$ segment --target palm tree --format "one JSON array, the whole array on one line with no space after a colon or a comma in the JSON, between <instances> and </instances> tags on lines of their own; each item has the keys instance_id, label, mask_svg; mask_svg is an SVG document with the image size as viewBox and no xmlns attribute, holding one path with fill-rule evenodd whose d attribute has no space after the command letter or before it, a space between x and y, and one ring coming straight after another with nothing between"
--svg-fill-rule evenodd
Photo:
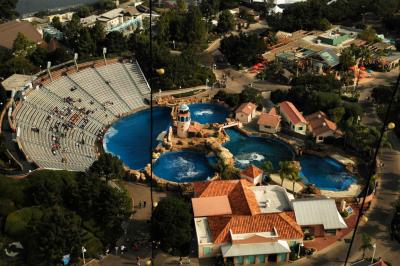
<instances>
[{"instance_id":1,"label":"palm tree","mask_svg":"<svg viewBox=\"0 0 400 266\"><path fill-rule=\"evenodd\" d=\"M372 250L373 248L372 238L367 234L366 233L362 233L361 235L362 245L360 246L360 250L364 251L363 252L362 258L364 259L365 255L365 252L368 248L368 250Z\"/></svg>"},{"instance_id":2,"label":"palm tree","mask_svg":"<svg viewBox=\"0 0 400 266\"><path fill-rule=\"evenodd\" d=\"M284 179L287 179L289 177L290 173L290 161L282 161L278 163L280 167L279 173L281 180L281 186L283 186Z\"/></svg>"},{"instance_id":3,"label":"palm tree","mask_svg":"<svg viewBox=\"0 0 400 266\"><path fill-rule=\"evenodd\" d=\"M267 160L263 162L262 167L262 168L266 177L267 175L269 178L269 175L273 169L273 165L271 161L270 161ZM261 182L262 184L262 179Z\"/></svg>"},{"instance_id":4,"label":"palm tree","mask_svg":"<svg viewBox=\"0 0 400 266\"><path fill-rule=\"evenodd\" d=\"M295 188L295 183L301 180L301 177L299 175L299 171L297 169L293 169L293 171L291 175L290 174L289 178L292 182L292 186L293 184L292 189L293 193L295 193L294 186Z\"/></svg>"}]
</instances>

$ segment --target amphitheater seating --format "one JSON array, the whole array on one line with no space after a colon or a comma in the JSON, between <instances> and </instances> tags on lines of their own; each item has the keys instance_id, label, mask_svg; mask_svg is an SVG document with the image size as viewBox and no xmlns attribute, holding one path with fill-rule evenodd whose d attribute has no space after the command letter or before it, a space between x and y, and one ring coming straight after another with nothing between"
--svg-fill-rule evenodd
<instances>
[{"instance_id":1,"label":"amphitheater seating","mask_svg":"<svg viewBox=\"0 0 400 266\"><path fill-rule=\"evenodd\" d=\"M53 81L45 81L27 92L21 107L16 111L15 118L16 126L19 132L18 137L23 150L29 160L34 161L40 168L57 169L62 169L74 171L84 171L96 160L98 140L102 140L104 129L113 123L120 117L133 111L146 106L144 98L150 94L150 89L137 63L124 63L114 62L110 64L86 68L77 72L66 75L57 75L57 80L53 75Z\"/></svg>"}]
</instances>

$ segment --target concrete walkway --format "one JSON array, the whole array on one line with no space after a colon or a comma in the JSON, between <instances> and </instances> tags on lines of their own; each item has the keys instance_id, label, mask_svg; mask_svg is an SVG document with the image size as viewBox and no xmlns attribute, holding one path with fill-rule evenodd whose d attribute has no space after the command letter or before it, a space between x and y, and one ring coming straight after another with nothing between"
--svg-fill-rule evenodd
<instances>
[{"instance_id":1,"label":"concrete walkway","mask_svg":"<svg viewBox=\"0 0 400 266\"><path fill-rule=\"evenodd\" d=\"M283 183L283 186L286 190L291 191L293 190L293 182L287 179L285 179ZM270 177L273 182L279 185L281 185L282 181L279 175L280 174L271 174ZM296 193L300 192L303 188L303 186L301 183L297 182L296 182L294 187L295 193Z\"/></svg>"}]
</instances>

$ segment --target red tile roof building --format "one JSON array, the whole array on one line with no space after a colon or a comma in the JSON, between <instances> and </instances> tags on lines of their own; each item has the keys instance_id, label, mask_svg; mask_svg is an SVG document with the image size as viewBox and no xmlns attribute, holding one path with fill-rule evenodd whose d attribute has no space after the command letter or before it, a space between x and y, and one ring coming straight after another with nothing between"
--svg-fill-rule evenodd
<instances>
[{"instance_id":1,"label":"red tile roof building","mask_svg":"<svg viewBox=\"0 0 400 266\"><path fill-rule=\"evenodd\" d=\"M274 107L267 113L262 113L259 117L257 123L259 126L259 131L263 132L272 133L272 134L276 133L280 131L281 117L278 113L275 107Z\"/></svg>"},{"instance_id":2,"label":"red tile roof building","mask_svg":"<svg viewBox=\"0 0 400 266\"><path fill-rule=\"evenodd\" d=\"M288 101L284 101L279 104L279 110L285 121L289 123L290 129L295 132L304 135L306 135L307 126L307 122L305 118L304 117L292 103Z\"/></svg>"},{"instance_id":3,"label":"red tile roof building","mask_svg":"<svg viewBox=\"0 0 400 266\"><path fill-rule=\"evenodd\" d=\"M235 118L241 122L244 123L248 123L255 117L257 105L254 104L250 102L248 102L240 105L235 112Z\"/></svg>"},{"instance_id":4,"label":"red tile roof building","mask_svg":"<svg viewBox=\"0 0 400 266\"><path fill-rule=\"evenodd\" d=\"M252 189L253 185L245 179L239 180L222 180L207 182L196 182L194 183L195 219L196 231L198 242L198 253L200 258L215 256L222 253L224 259L233 261L240 264L242 259L245 258L252 263L261 263L269 260L282 261L286 261L290 252L290 246L297 243L302 242L304 236L301 228L296 222L294 213L291 211L286 211L271 213L266 213L261 210L255 193ZM202 207L198 207L199 199L204 198L221 197L227 197L232 213L228 214L203 216L196 215L199 211L215 213L214 211L206 210L207 206L214 210L210 203ZM255 167L250 167L243 171L251 176L258 175L261 170ZM223 198L218 198L217 204L224 204L223 211L227 213L226 202Z\"/></svg>"},{"instance_id":5,"label":"red tile roof building","mask_svg":"<svg viewBox=\"0 0 400 266\"><path fill-rule=\"evenodd\" d=\"M321 111L319 111L314 113L307 116L306 115L306 119L308 122L308 129L316 139L316 142L321 142L325 139L323 138L330 136L334 137L338 137L342 135L342 133L334 122L328 119L326 114Z\"/></svg>"},{"instance_id":6,"label":"red tile roof building","mask_svg":"<svg viewBox=\"0 0 400 266\"><path fill-rule=\"evenodd\" d=\"M242 178L244 178L254 185L260 184L262 180L263 170L253 165L250 165L250 166L240 172Z\"/></svg>"}]
</instances>

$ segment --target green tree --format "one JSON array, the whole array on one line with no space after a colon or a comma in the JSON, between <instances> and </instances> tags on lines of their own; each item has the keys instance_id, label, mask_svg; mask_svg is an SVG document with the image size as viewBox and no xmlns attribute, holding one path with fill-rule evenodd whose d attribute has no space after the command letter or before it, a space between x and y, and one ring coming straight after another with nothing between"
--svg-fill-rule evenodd
<instances>
[{"instance_id":1,"label":"green tree","mask_svg":"<svg viewBox=\"0 0 400 266\"><path fill-rule=\"evenodd\" d=\"M15 40L14 40L12 49L15 55L24 57L30 54L35 50L36 46L36 44L29 40L20 32L19 31Z\"/></svg>"},{"instance_id":2,"label":"green tree","mask_svg":"<svg viewBox=\"0 0 400 266\"><path fill-rule=\"evenodd\" d=\"M44 170L42 171L37 171L31 174L27 178L27 187L24 192L26 196L27 202L31 205L41 205L47 207L58 205L63 205L63 200L65 187L72 187L76 185L75 176L74 174L66 171L54 171Z\"/></svg>"},{"instance_id":3,"label":"green tree","mask_svg":"<svg viewBox=\"0 0 400 266\"><path fill-rule=\"evenodd\" d=\"M241 65L246 66L250 66L257 62L261 55L266 49L265 43L255 34L246 34L242 33L238 36L231 35L222 39L220 49L230 63L237 66Z\"/></svg>"},{"instance_id":4,"label":"green tree","mask_svg":"<svg viewBox=\"0 0 400 266\"><path fill-rule=\"evenodd\" d=\"M14 19L18 14L16 11L16 5L18 1L19 0L3 0L1 1L0 2L0 21L3 20L7 20Z\"/></svg>"},{"instance_id":5,"label":"green tree","mask_svg":"<svg viewBox=\"0 0 400 266\"><path fill-rule=\"evenodd\" d=\"M290 176L289 174L289 178L292 182L292 192L295 193L295 186L296 182L297 182L301 180L300 173L300 168L298 164L294 162L292 162Z\"/></svg>"},{"instance_id":6,"label":"green tree","mask_svg":"<svg viewBox=\"0 0 400 266\"><path fill-rule=\"evenodd\" d=\"M95 51L95 43L92 37L88 28L82 28L79 34L79 37L75 47L76 47L77 52L83 57L87 57L92 56Z\"/></svg>"},{"instance_id":7,"label":"green tree","mask_svg":"<svg viewBox=\"0 0 400 266\"><path fill-rule=\"evenodd\" d=\"M53 51L48 54L48 60L52 62L52 64L56 65L72 59L72 54L69 54L67 50L63 47L58 47Z\"/></svg>"},{"instance_id":8,"label":"green tree","mask_svg":"<svg viewBox=\"0 0 400 266\"><path fill-rule=\"evenodd\" d=\"M279 163L280 167L279 173L282 183L281 181L281 186L283 185L284 179L287 179L292 181L293 183L293 191L294 193L294 188L295 182L299 181L300 179L299 175L300 171L299 164L293 161L282 161Z\"/></svg>"},{"instance_id":9,"label":"green tree","mask_svg":"<svg viewBox=\"0 0 400 266\"><path fill-rule=\"evenodd\" d=\"M373 248L372 238L367 234L366 233L362 233L361 236L362 243L360 247L360 250L364 251L363 252L362 258L364 259L365 255L365 251L368 250L372 250Z\"/></svg>"},{"instance_id":10,"label":"green tree","mask_svg":"<svg viewBox=\"0 0 400 266\"><path fill-rule=\"evenodd\" d=\"M128 195L126 191L120 188L113 188L103 185L100 191L99 196L95 205L98 210L94 215L100 226L102 233L98 235L103 241L103 243L115 243L119 239L123 232L122 227L122 222L126 221L130 216L132 212L132 200Z\"/></svg>"},{"instance_id":11,"label":"green tree","mask_svg":"<svg viewBox=\"0 0 400 266\"><path fill-rule=\"evenodd\" d=\"M5 64L8 71L8 75L15 73L27 75L31 74L34 70L35 68L33 64L26 58L22 56L18 56L14 57L8 61Z\"/></svg>"},{"instance_id":12,"label":"green tree","mask_svg":"<svg viewBox=\"0 0 400 266\"><path fill-rule=\"evenodd\" d=\"M363 40L367 41L368 43L372 43L377 41L377 35L375 29L374 29L370 26L368 26L360 33L358 37Z\"/></svg>"},{"instance_id":13,"label":"green tree","mask_svg":"<svg viewBox=\"0 0 400 266\"><path fill-rule=\"evenodd\" d=\"M87 5L84 5L82 6L78 9L77 14L80 18L84 18L90 16L91 12L92 12L91 8Z\"/></svg>"},{"instance_id":14,"label":"green tree","mask_svg":"<svg viewBox=\"0 0 400 266\"><path fill-rule=\"evenodd\" d=\"M288 161L283 161L279 162L280 169L279 171L279 175L281 179L281 186L283 186L283 184L284 180L289 178L290 172L290 162Z\"/></svg>"},{"instance_id":15,"label":"green tree","mask_svg":"<svg viewBox=\"0 0 400 266\"><path fill-rule=\"evenodd\" d=\"M240 170L233 166L229 165L225 166L222 166L221 173L221 179L224 180L232 180L239 179L241 178L240 174Z\"/></svg>"},{"instance_id":16,"label":"green tree","mask_svg":"<svg viewBox=\"0 0 400 266\"><path fill-rule=\"evenodd\" d=\"M34 65L39 66L45 67L47 63L48 59L48 50L40 46L39 46L29 55L29 59Z\"/></svg>"},{"instance_id":17,"label":"green tree","mask_svg":"<svg viewBox=\"0 0 400 266\"><path fill-rule=\"evenodd\" d=\"M176 3L178 12L186 12L188 7L186 2L183 0L177 0L177 2Z\"/></svg>"},{"instance_id":18,"label":"green tree","mask_svg":"<svg viewBox=\"0 0 400 266\"><path fill-rule=\"evenodd\" d=\"M187 255L190 249L190 242L192 238L192 230L191 226L193 217L191 211L190 205L183 200L173 197L167 197L159 202L153 213L152 234L153 240L160 241L162 249L174 255Z\"/></svg>"},{"instance_id":19,"label":"green tree","mask_svg":"<svg viewBox=\"0 0 400 266\"><path fill-rule=\"evenodd\" d=\"M77 49L77 46L79 41L80 33L83 27L77 14L74 14L71 20L65 24L64 30L63 32L64 36L64 40L68 47L75 49Z\"/></svg>"},{"instance_id":20,"label":"green tree","mask_svg":"<svg viewBox=\"0 0 400 266\"><path fill-rule=\"evenodd\" d=\"M89 173L96 175L99 177L104 177L107 181L113 179L121 179L124 175L124 167L122 162L118 157L113 155L109 153L104 153L99 156L99 158L90 166L89 171Z\"/></svg>"},{"instance_id":21,"label":"green tree","mask_svg":"<svg viewBox=\"0 0 400 266\"><path fill-rule=\"evenodd\" d=\"M263 99L261 95L261 92L253 88L245 88L240 94L240 103L250 102L254 103L259 107L257 108L262 108L263 104Z\"/></svg>"},{"instance_id":22,"label":"green tree","mask_svg":"<svg viewBox=\"0 0 400 266\"><path fill-rule=\"evenodd\" d=\"M58 206L43 210L43 215L39 221L33 221L29 224L28 229L29 234L27 234L23 242L26 251L27 261L29 265L58 265L65 254L70 254L72 259L76 260L80 253L81 243L81 219L77 215L70 211L66 210Z\"/></svg>"},{"instance_id":23,"label":"green tree","mask_svg":"<svg viewBox=\"0 0 400 266\"><path fill-rule=\"evenodd\" d=\"M108 33L105 39L105 47L107 47L109 53L120 53L126 50L127 48L127 42L125 37L122 33L117 31L113 31L113 32Z\"/></svg>"},{"instance_id":24,"label":"green tree","mask_svg":"<svg viewBox=\"0 0 400 266\"><path fill-rule=\"evenodd\" d=\"M199 45L204 43L207 39L207 29L206 22L203 20L202 15L198 7L196 6L191 6L186 16L184 28L186 33L185 36L186 43L192 45Z\"/></svg>"},{"instance_id":25,"label":"green tree","mask_svg":"<svg viewBox=\"0 0 400 266\"><path fill-rule=\"evenodd\" d=\"M229 10L223 10L219 16L218 21L217 31L221 33L225 33L230 31L234 29L235 25L235 21L233 16Z\"/></svg>"},{"instance_id":26,"label":"green tree","mask_svg":"<svg viewBox=\"0 0 400 266\"><path fill-rule=\"evenodd\" d=\"M219 10L220 0L202 0L200 4L200 9L204 17L206 17L209 22L212 17L212 16L216 15Z\"/></svg>"},{"instance_id":27,"label":"green tree","mask_svg":"<svg viewBox=\"0 0 400 266\"><path fill-rule=\"evenodd\" d=\"M274 61L267 65L266 66L263 71L258 74L257 77L263 80L275 81L279 80L284 71L282 63L277 60L274 60Z\"/></svg>"},{"instance_id":28,"label":"green tree","mask_svg":"<svg viewBox=\"0 0 400 266\"><path fill-rule=\"evenodd\" d=\"M51 25L55 28L61 31L63 30L63 27L61 22L59 16L54 16L52 20Z\"/></svg>"},{"instance_id":29,"label":"green tree","mask_svg":"<svg viewBox=\"0 0 400 266\"><path fill-rule=\"evenodd\" d=\"M100 13L108 11L116 8L115 1L113 0L100 0L96 2L93 5L94 10L95 10Z\"/></svg>"},{"instance_id":30,"label":"green tree","mask_svg":"<svg viewBox=\"0 0 400 266\"><path fill-rule=\"evenodd\" d=\"M263 172L264 170L264 175L269 177L270 174L273 170L273 165L271 161L270 161L267 160L263 162L262 166Z\"/></svg>"}]
</instances>

